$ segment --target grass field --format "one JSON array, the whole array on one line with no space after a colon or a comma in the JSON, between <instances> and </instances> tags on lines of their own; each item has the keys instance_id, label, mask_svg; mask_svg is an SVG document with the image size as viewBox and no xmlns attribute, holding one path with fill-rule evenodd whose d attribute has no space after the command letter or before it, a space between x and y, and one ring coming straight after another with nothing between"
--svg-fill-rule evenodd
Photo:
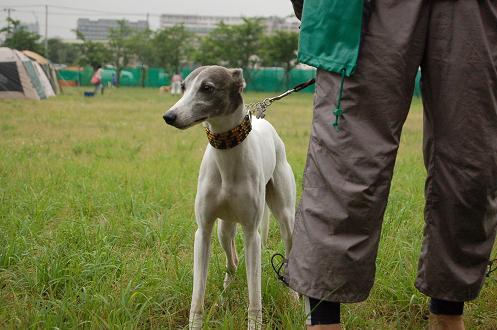
<instances>
[{"instance_id":1,"label":"grass field","mask_svg":"<svg viewBox=\"0 0 497 330\"><path fill-rule=\"evenodd\" d=\"M89 328L147 328L180 329L187 326L192 282L193 239L195 228L193 207L199 164L207 141L200 126L182 132L163 124L162 113L175 101L170 95L161 95L155 90L128 89L108 90L104 97L82 98L82 89L67 89L64 95L40 102L30 101L0 100L0 328ZM422 112L420 102L414 102L403 135L388 207L386 212L377 264L377 279L370 298L364 303L345 305L342 313L346 329L423 329L426 325L427 299L413 287L423 228L423 191L425 172L422 164L421 143ZM243 259L237 273L237 280L221 295L225 260L219 244L215 238L210 265L206 299L206 329L243 329L246 325L247 291ZM302 94L290 97L272 106L268 117L286 143L289 160L296 176L299 195L310 127L312 95ZM272 253L284 251L276 224L272 221L268 246L263 252L263 292L264 320L267 329L303 329L303 309L291 301L287 292L274 276L269 260ZM469 329L497 329L497 275L486 281L480 299L467 304L465 320ZM261 94L248 94L248 101L266 96ZM238 233L237 244L241 256L242 238Z\"/></svg>"}]
</instances>

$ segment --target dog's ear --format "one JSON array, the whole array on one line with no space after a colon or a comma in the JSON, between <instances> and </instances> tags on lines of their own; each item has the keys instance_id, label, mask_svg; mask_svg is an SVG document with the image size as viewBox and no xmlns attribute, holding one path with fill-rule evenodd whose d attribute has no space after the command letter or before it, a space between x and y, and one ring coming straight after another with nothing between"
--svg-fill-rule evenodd
<instances>
[{"instance_id":1,"label":"dog's ear","mask_svg":"<svg viewBox=\"0 0 497 330\"><path fill-rule=\"evenodd\" d=\"M230 70L233 80L233 84L236 91L236 92L241 93L245 87L246 85L245 81L243 77L243 70L240 68L235 68L237 69L232 69Z\"/></svg>"}]
</instances>

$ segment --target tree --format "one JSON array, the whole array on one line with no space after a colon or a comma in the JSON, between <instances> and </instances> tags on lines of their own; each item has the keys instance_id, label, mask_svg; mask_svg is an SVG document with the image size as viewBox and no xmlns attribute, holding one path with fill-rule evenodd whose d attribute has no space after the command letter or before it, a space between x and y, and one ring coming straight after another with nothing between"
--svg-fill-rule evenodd
<instances>
[{"instance_id":1,"label":"tree","mask_svg":"<svg viewBox=\"0 0 497 330\"><path fill-rule=\"evenodd\" d=\"M156 57L154 50L153 39L152 40L153 34L150 29L146 29L142 30L135 31L129 36L128 43L128 48L140 63L149 65L153 64L157 62Z\"/></svg>"},{"instance_id":2,"label":"tree","mask_svg":"<svg viewBox=\"0 0 497 330\"><path fill-rule=\"evenodd\" d=\"M109 62L111 58L111 55L109 50L104 44L97 42L86 40L83 34L79 31L75 31L78 39L82 40L82 44L79 45L80 55L77 61L79 65L84 66L89 65L95 68L100 65L102 65Z\"/></svg>"},{"instance_id":3,"label":"tree","mask_svg":"<svg viewBox=\"0 0 497 330\"><path fill-rule=\"evenodd\" d=\"M36 52L41 52L42 48L39 43L40 35L31 32L27 30L21 25L20 21L11 18L7 18L7 27L0 29L0 32L6 32L6 38L2 46L20 50L30 50Z\"/></svg>"},{"instance_id":4,"label":"tree","mask_svg":"<svg viewBox=\"0 0 497 330\"><path fill-rule=\"evenodd\" d=\"M233 45L239 55L239 65L237 66L245 69L253 67L256 63L254 59L259 54L261 46L261 40L263 39L264 27L262 24L261 19L252 19L244 18L244 23L242 24L233 26L235 33L235 45Z\"/></svg>"},{"instance_id":5,"label":"tree","mask_svg":"<svg viewBox=\"0 0 497 330\"><path fill-rule=\"evenodd\" d=\"M289 71L294 68L296 63L296 54L298 47L298 35L296 32L278 31L265 37L261 53L264 65L282 67L283 67L285 72L285 89L289 88Z\"/></svg>"},{"instance_id":6,"label":"tree","mask_svg":"<svg viewBox=\"0 0 497 330\"><path fill-rule=\"evenodd\" d=\"M245 79L250 82L251 73L248 69L253 68L256 63L255 60L260 51L264 28L260 19L251 19L243 18L244 22L239 25L227 25L222 22L212 31L207 36L202 39L198 50L195 57L197 62L203 64L218 64L233 67L239 67L245 69Z\"/></svg>"},{"instance_id":7,"label":"tree","mask_svg":"<svg viewBox=\"0 0 497 330\"><path fill-rule=\"evenodd\" d=\"M197 63L204 65L212 65L217 64L232 67L236 67L238 62L237 54L232 48L236 41L235 33L231 26L227 25L222 21L214 30L200 40L200 44L194 55L194 58Z\"/></svg>"},{"instance_id":8,"label":"tree","mask_svg":"<svg viewBox=\"0 0 497 330\"><path fill-rule=\"evenodd\" d=\"M67 64L71 65L77 63L80 56L80 45L64 43L63 41L57 38L49 38L48 41L48 59L54 63Z\"/></svg>"},{"instance_id":9,"label":"tree","mask_svg":"<svg viewBox=\"0 0 497 330\"><path fill-rule=\"evenodd\" d=\"M135 56L141 66L141 86L145 88L145 66L150 65L156 62L156 53L155 55L152 39L152 31L148 28L142 31L140 30L134 32L130 37L129 42L129 49Z\"/></svg>"},{"instance_id":10,"label":"tree","mask_svg":"<svg viewBox=\"0 0 497 330\"><path fill-rule=\"evenodd\" d=\"M157 64L166 68L171 73L179 71L183 63L187 62L193 51L192 43L194 42L194 37L192 33L186 30L183 25L177 25L172 27L162 29L156 33L153 39L153 42L155 50Z\"/></svg>"},{"instance_id":11,"label":"tree","mask_svg":"<svg viewBox=\"0 0 497 330\"><path fill-rule=\"evenodd\" d=\"M110 29L109 36L109 49L111 53L111 61L115 67L116 73L116 85L119 86L120 84L120 75L123 68L128 65L133 55L132 46L132 37L133 31L128 25L125 20L119 20L118 23L118 28Z\"/></svg>"}]
</instances>

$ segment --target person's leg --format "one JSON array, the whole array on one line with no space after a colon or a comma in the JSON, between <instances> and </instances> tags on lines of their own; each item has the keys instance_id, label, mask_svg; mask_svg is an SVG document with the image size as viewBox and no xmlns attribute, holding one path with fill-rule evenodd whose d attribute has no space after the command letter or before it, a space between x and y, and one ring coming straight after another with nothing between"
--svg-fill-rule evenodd
<instances>
[{"instance_id":1,"label":"person's leg","mask_svg":"<svg viewBox=\"0 0 497 330\"><path fill-rule=\"evenodd\" d=\"M293 238L294 242L289 258L285 275L290 287L304 295L328 301L341 302L357 302L366 299L373 284L375 272L375 263L382 220L386 205L402 127L410 107L416 74L424 52L429 12L428 2L423 0L405 0L401 1L377 1L363 35L357 71L352 77L345 80L343 104L345 112L338 133L332 125L340 81L340 75L319 70L317 74L312 133L304 176L302 199L297 212Z\"/></svg>"},{"instance_id":2,"label":"person's leg","mask_svg":"<svg viewBox=\"0 0 497 330\"><path fill-rule=\"evenodd\" d=\"M180 83L176 82L174 82L172 83L171 94L174 95L179 95L180 93Z\"/></svg>"},{"instance_id":3,"label":"person's leg","mask_svg":"<svg viewBox=\"0 0 497 330\"><path fill-rule=\"evenodd\" d=\"M340 322L340 303L320 300L305 296L304 297L305 312L307 317L306 322L307 329L314 330L337 330L341 329Z\"/></svg>"},{"instance_id":4,"label":"person's leg","mask_svg":"<svg viewBox=\"0 0 497 330\"><path fill-rule=\"evenodd\" d=\"M432 298L430 302L430 310L429 329L436 330L464 330L464 324L462 316L464 307L464 302L455 302Z\"/></svg>"},{"instance_id":5,"label":"person's leg","mask_svg":"<svg viewBox=\"0 0 497 330\"><path fill-rule=\"evenodd\" d=\"M428 176L426 184L425 230L416 286L423 293L433 298L430 315L438 329L462 327L462 303L476 298L482 286L488 261L494 241L497 224L497 28L497 2L490 0L476 0L454 1L432 1L427 47L422 66L422 89L425 112L424 139L424 155ZM440 305L456 304L460 307L455 314L445 314L446 309L435 308Z\"/></svg>"},{"instance_id":6,"label":"person's leg","mask_svg":"<svg viewBox=\"0 0 497 330\"><path fill-rule=\"evenodd\" d=\"M102 89L102 86L100 82L99 84L95 84L95 88L94 92L95 96L99 93L101 93Z\"/></svg>"}]
</instances>

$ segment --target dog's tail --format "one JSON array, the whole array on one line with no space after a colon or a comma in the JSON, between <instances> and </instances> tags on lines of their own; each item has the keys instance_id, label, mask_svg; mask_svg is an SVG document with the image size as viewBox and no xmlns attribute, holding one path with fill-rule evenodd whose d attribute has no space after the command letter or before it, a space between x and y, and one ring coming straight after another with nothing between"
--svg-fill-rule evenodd
<instances>
[{"instance_id":1,"label":"dog's tail","mask_svg":"<svg viewBox=\"0 0 497 330\"><path fill-rule=\"evenodd\" d=\"M269 208L266 203L264 210L264 212L261 224L260 225L260 232L263 246L265 246L268 238L269 226L270 212Z\"/></svg>"}]
</instances>

